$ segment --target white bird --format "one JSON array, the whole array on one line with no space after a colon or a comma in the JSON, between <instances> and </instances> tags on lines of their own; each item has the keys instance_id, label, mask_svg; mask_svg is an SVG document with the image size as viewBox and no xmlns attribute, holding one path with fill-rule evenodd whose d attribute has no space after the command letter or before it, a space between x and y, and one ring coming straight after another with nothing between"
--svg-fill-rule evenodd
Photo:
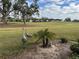
<instances>
[{"instance_id":1,"label":"white bird","mask_svg":"<svg viewBox=\"0 0 79 59\"><path fill-rule=\"evenodd\" d=\"M26 33L23 33L23 39L26 40L27 40L27 38Z\"/></svg>"},{"instance_id":2,"label":"white bird","mask_svg":"<svg viewBox=\"0 0 79 59\"><path fill-rule=\"evenodd\" d=\"M25 32L24 28L23 27L23 32L22 39L26 40L26 41L32 37L32 35L29 35L29 34Z\"/></svg>"}]
</instances>

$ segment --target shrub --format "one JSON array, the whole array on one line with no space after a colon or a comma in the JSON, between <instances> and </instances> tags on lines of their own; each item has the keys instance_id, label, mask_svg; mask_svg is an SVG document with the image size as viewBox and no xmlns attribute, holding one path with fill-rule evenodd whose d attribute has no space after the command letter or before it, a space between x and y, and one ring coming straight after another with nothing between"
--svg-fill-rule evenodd
<instances>
[{"instance_id":1,"label":"shrub","mask_svg":"<svg viewBox=\"0 0 79 59\"><path fill-rule=\"evenodd\" d=\"M41 30L34 34L32 35L36 38L38 38L38 40L36 42L41 40L42 42L42 47L45 48L46 48L51 46L50 41L51 39L55 37L55 33L53 33L49 31L47 30L49 29L44 29L46 30Z\"/></svg>"},{"instance_id":2,"label":"shrub","mask_svg":"<svg viewBox=\"0 0 79 59\"><path fill-rule=\"evenodd\" d=\"M79 55L75 54L72 54L69 59L79 59Z\"/></svg>"},{"instance_id":3,"label":"shrub","mask_svg":"<svg viewBox=\"0 0 79 59\"><path fill-rule=\"evenodd\" d=\"M70 48L74 54L78 54L79 56L79 44L74 44L70 46Z\"/></svg>"},{"instance_id":4,"label":"shrub","mask_svg":"<svg viewBox=\"0 0 79 59\"><path fill-rule=\"evenodd\" d=\"M78 45L79 43L79 39L77 39Z\"/></svg>"},{"instance_id":5,"label":"shrub","mask_svg":"<svg viewBox=\"0 0 79 59\"><path fill-rule=\"evenodd\" d=\"M62 41L59 42L63 43L67 43L69 41L67 39L63 38L59 39Z\"/></svg>"}]
</instances>

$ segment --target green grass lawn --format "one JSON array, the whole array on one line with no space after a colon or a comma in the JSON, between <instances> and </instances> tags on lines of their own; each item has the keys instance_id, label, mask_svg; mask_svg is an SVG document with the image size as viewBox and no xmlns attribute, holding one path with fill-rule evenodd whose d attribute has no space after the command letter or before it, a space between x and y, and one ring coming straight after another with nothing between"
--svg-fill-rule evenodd
<instances>
[{"instance_id":1,"label":"green grass lawn","mask_svg":"<svg viewBox=\"0 0 79 59\"><path fill-rule=\"evenodd\" d=\"M26 23L29 25L35 25L31 27L26 27L26 32L31 33L31 34L36 32L42 29L48 28L49 30L50 31L56 33L56 39L59 38L63 37L68 39L69 40L75 40L79 38L79 23L73 22L40 22L42 23L39 22L35 23ZM21 40L22 36L22 31L23 33L22 27L18 27L20 28L0 28L0 56L3 55L10 55L16 53L20 51ZM32 39L31 43L33 41Z\"/></svg>"}]
</instances>

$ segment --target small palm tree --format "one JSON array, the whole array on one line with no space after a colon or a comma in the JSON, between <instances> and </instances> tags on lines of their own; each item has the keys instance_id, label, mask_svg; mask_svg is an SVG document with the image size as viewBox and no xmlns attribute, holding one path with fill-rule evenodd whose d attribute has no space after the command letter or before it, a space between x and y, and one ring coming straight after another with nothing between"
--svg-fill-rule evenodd
<instances>
[{"instance_id":1,"label":"small palm tree","mask_svg":"<svg viewBox=\"0 0 79 59\"><path fill-rule=\"evenodd\" d=\"M43 47L48 47L49 45L49 40L53 38L55 35L55 33L49 32L48 29L44 29L46 30L41 30L34 34L34 36L38 38L38 40L36 41L42 40L42 47L45 48Z\"/></svg>"}]
</instances>

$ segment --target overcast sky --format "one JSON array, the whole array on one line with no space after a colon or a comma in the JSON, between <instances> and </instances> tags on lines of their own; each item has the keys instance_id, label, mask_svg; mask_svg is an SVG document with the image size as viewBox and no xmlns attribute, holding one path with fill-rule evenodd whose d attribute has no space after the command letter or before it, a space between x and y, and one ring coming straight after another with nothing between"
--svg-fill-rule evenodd
<instances>
[{"instance_id":1,"label":"overcast sky","mask_svg":"<svg viewBox=\"0 0 79 59\"><path fill-rule=\"evenodd\" d=\"M58 18L63 19L67 17L69 17L73 19L79 19L79 0L39 0L39 4L40 8L39 9L40 13L40 17L44 17L53 18Z\"/></svg>"}]
</instances>

